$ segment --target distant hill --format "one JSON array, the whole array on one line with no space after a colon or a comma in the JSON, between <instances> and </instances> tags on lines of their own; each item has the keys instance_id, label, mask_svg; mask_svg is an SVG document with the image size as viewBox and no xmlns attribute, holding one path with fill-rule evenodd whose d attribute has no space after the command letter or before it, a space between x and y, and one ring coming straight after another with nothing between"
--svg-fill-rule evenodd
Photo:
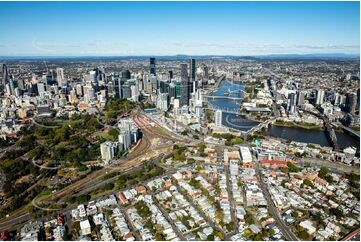
<instances>
[{"instance_id":1,"label":"distant hill","mask_svg":"<svg viewBox=\"0 0 361 242\"><path fill-rule=\"evenodd\" d=\"M154 57L161 60L175 60L192 58L199 59L241 59L246 60L269 59L357 59L361 57L356 54L334 53L326 53L324 54L281 54L259 55L235 56L237 55L190 55L182 54L167 56L148 55L130 56L0 56L0 60L42 60L46 59L53 60L65 60L69 59L74 60L106 60L110 61L117 60L144 60L150 57Z\"/></svg>"}]
</instances>

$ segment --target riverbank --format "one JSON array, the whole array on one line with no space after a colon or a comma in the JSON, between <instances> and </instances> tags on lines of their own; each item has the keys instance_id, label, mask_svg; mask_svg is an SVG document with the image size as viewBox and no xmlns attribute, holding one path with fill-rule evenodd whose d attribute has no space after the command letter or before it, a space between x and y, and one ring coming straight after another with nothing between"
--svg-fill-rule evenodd
<instances>
[{"instance_id":1,"label":"riverbank","mask_svg":"<svg viewBox=\"0 0 361 242\"><path fill-rule=\"evenodd\" d=\"M273 125L281 127L296 127L305 129L310 130L322 130L324 129L323 126L313 125L308 124L304 123L292 122L286 122L277 120L277 121L273 123Z\"/></svg>"},{"instance_id":2,"label":"riverbank","mask_svg":"<svg viewBox=\"0 0 361 242\"><path fill-rule=\"evenodd\" d=\"M331 146L325 133L323 126L319 126L300 123L291 122L287 123L276 123L270 126L264 135L282 138L285 140L291 140L300 142L317 144L324 146L331 147ZM249 114L242 114L238 115L224 112L222 116L222 125L235 132L243 131L244 132L259 124L260 120ZM210 104L221 109L228 110L239 110L242 101L229 100L226 96L225 99L209 99ZM343 148L351 146L356 147L359 151L359 140L356 139L345 133L340 130L336 130L336 134L339 145ZM244 89L244 85L237 84L227 81L222 81L218 90L213 94L219 96L224 96L224 94L228 89L233 90Z\"/></svg>"}]
</instances>

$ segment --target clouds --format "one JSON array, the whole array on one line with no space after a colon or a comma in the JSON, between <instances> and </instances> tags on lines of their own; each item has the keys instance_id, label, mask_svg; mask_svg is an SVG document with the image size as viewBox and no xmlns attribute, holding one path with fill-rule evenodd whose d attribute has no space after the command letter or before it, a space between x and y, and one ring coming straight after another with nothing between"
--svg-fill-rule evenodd
<instances>
[{"instance_id":1,"label":"clouds","mask_svg":"<svg viewBox=\"0 0 361 242\"><path fill-rule=\"evenodd\" d=\"M226 43L202 42L185 43L176 42L168 44L169 43L164 44L165 48L163 49L169 49L171 53L194 54L214 54L241 55L278 54L305 54L328 53L347 53L351 54L358 53L360 49L359 45L327 44L284 44L262 43Z\"/></svg>"},{"instance_id":2,"label":"clouds","mask_svg":"<svg viewBox=\"0 0 361 242\"><path fill-rule=\"evenodd\" d=\"M31 43L33 50L36 54L42 55L46 54L53 55L124 55L135 54L136 52L126 49L128 45L127 43L117 42L111 42L96 40L89 42L80 43L78 42L70 43L60 42L54 43L47 41L40 41L34 38Z\"/></svg>"},{"instance_id":3,"label":"clouds","mask_svg":"<svg viewBox=\"0 0 361 242\"><path fill-rule=\"evenodd\" d=\"M359 53L360 28L359 21L359 3L323 2L216 2L209 3L197 2L84 2L79 3L61 2L44 4L35 2L29 3L18 2L14 3L0 2L0 28L4 34L0 35L0 56L12 53L31 55L122 55L134 54L138 55L205 54L252 55L280 53L321 53L332 52Z\"/></svg>"},{"instance_id":4,"label":"clouds","mask_svg":"<svg viewBox=\"0 0 361 242\"><path fill-rule=\"evenodd\" d=\"M256 55L279 54L319 54L334 53L357 54L360 50L360 45L327 43L315 44L300 43L278 44L271 43L223 42L208 41L202 42L191 41L177 42L161 42L144 40L144 42L135 41L131 42L119 41L120 42L95 39L82 42L60 42L62 41L52 42L49 40L35 38L31 41L29 53L12 52L11 54L15 54L20 55L24 54L29 55L69 55L73 56L80 55L101 55L105 56L138 55L174 55L178 54L201 55ZM17 49L15 44L7 45L0 43L0 55L8 54L5 51L9 49Z\"/></svg>"}]
</instances>

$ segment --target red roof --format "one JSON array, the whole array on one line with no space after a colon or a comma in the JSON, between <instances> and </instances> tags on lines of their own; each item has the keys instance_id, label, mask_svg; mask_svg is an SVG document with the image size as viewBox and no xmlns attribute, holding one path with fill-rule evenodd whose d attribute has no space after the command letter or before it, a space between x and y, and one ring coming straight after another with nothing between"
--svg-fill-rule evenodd
<instances>
[{"instance_id":1,"label":"red roof","mask_svg":"<svg viewBox=\"0 0 361 242\"><path fill-rule=\"evenodd\" d=\"M10 234L9 235L9 231L5 230L7 231L3 231L0 235L0 240L3 241L8 239Z\"/></svg>"},{"instance_id":2,"label":"red roof","mask_svg":"<svg viewBox=\"0 0 361 242\"><path fill-rule=\"evenodd\" d=\"M130 232L124 236L124 239L129 239L127 238L133 237L133 236L132 232Z\"/></svg>"},{"instance_id":3,"label":"red roof","mask_svg":"<svg viewBox=\"0 0 361 242\"><path fill-rule=\"evenodd\" d=\"M287 162L283 160L262 160L261 163L263 164L278 165L276 166L283 165L287 165Z\"/></svg>"},{"instance_id":4,"label":"red roof","mask_svg":"<svg viewBox=\"0 0 361 242\"><path fill-rule=\"evenodd\" d=\"M146 188L144 186L140 185L139 185L135 187L135 189L138 193L142 193L146 192Z\"/></svg>"},{"instance_id":5,"label":"red roof","mask_svg":"<svg viewBox=\"0 0 361 242\"><path fill-rule=\"evenodd\" d=\"M128 201L124 195L122 191L121 193L118 194L118 198L124 203L127 203Z\"/></svg>"}]
</instances>

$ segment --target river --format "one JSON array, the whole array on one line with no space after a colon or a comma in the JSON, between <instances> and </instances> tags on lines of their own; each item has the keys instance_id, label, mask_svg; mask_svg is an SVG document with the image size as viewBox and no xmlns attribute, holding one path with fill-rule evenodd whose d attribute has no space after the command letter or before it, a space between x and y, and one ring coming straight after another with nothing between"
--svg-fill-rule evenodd
<instances>
[{"instance_id":1,"label":"river","mask_svg":"<svg viewBox=\"0 0 361 242\"><path fill-rule=\"evenodd\" d=\"M331 146L324 131L315 129L305 129L298 127L284 127L272 125L267 132L268 135L289 140L308 143L314 143L323 146ZM216 109L228 110L233 111L238 111L242 101L229 99L225 94L228 90L234 91L235 92L228 96L237 97L239 90L244 90L244 85L233 83L229 81L222 81L219 88L212 94L215 96L225 96L225 98L209 99L210 104ZM257 125L259 123L248 119L244 116L223 112L222 115L222 124L227 127L242 131L246 131ZM337 131L336 134L339 145L343 148L350 146L354 146L359 150L360 146L359 139L352 137L341 131Z\"/></svg>"}]
</instances>

